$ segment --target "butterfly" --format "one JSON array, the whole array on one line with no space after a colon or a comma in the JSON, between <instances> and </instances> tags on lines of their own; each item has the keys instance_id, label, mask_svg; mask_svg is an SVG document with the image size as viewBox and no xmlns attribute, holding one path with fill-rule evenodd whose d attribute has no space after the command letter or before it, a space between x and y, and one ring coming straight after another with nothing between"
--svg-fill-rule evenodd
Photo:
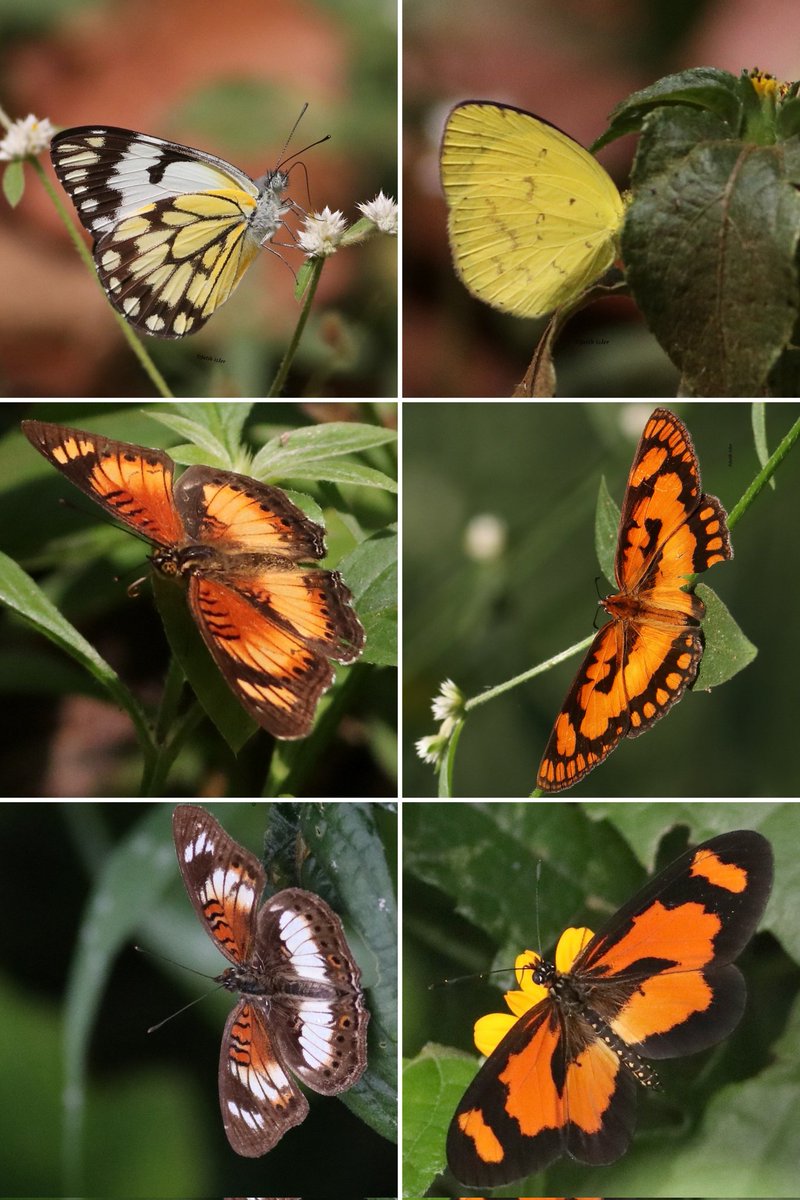
<instances>
[{"instance_id":1,"label":"butterfly","mask_svg":"<svg viewBox=\"0 0 800 1200\"><path fill-rule=\"evenodd\" d=\"M624 202L615 184L597 160L569 136L538 117L518 108L485 101L468 101L453 107L445 126L440 156L442 186L448 207L448 236L456 270L470 293L488 304L521 317L541 316L576 299L612 265L617 255L616 243L624 215Z\"/></svg>"},{"instance_id":2,"label":"butterfly","mask_svg":"<svg viewBox=\"0 0 800 1200\"><path fill-rule=\"evenodd\" d=\"M36 449L74 484L120 522L156 545L150 560L158 574L186 581L190 611L214 660L237 699L255 721L276 737L292 740L309 734L319 699L334 679L329 659L348 664L357 659L365 643L365 633L351 605L352 596L337 572L299 565L325 557L324 530L291 502L282 490L233 472L200 465L191 466L174 482L175 463L163 451L111 440L96 434L30 419L21 423L24 434Z\"/></svg>"},{"instance_id":3,"label":"butterfly","mask_svg":"<svg viewBox=\"0 0 800 1200\"><path fill-rule=\"evenodd\" d=\"M598 632L572 684L556 721L539 767L536 786L546 793L571 787L608 756L622 738L640 736L675 704L695 679L704 647L700 624L706 611L702 599L684 589L689 576L733 557L725 511L716 497L702 493L697 457L687 427L668 409L656 408L647 422L633 461L621 513L614 571L619 592L601 601L611 618Z\"/></svg>"},{"instance_id":4,"label":"butterfly","mask_svg":"<svg viewBox=\"0 0 800 1200\"><path fill-rule=\"evenodd\" d=\"M126 129L107 126L81 126L63 130L51 140L51 157L57 176L75 206L79 218L94 239L93 256L100 280L112 305L141 333L173 339L197 332L231 294L260 249L276 235L293 203L283 198L289 176L279 169L269 171L256 181L226 161L204 151Z\"/></svg>"},{"instance_id":5,"label":"butterfly","mask_svg":"<svg viewBox=\"0 0 800 1200\"><path fill-rule=\"evenodd\" d=\"M610 1164L626 1151L634 1129L636 1081L651 1087L659 1083L647 1060L673 1058L705 1049L731 1034L745 1009L745 983L733 962L752 936L764 910L772 885L772 854L769 842L755 831L741 830L715 836L683 854L626 903L595 936L588 930L567 930L551 962L529 951L517 959L517 979L526 992L511 992L507 998L517 1019L487 1059L458 1105L447 1136L447 1159L455 1178L472 1187L494 1187L540 1171L562 1153L588 1165Z\"/></svg>"},{"instance_id":6,"label":"butterfly","mask_svg":"<svg viewBox=\"0 0 800 1200\"><path fill-rule=\"evenodd\" d=\"M288 1129L300 1123L308 1113L308 1103L292 1075L322 1095L333 1095L352 1087L366 1068L366 1034L369 1018L360 984L360 972L347 945L340 919L320 896L296 887L281 890L257 907L267 881L261 861L231 838L212 815L197 805L178 805L173 812L173 839L186 891L205 930L231 965L215 980L240 997L224 1028L219 1065L219 1098L226 1135L233 1150L245 1157L259 1157L272 1148Z\"/></svg>"}]
</instances>

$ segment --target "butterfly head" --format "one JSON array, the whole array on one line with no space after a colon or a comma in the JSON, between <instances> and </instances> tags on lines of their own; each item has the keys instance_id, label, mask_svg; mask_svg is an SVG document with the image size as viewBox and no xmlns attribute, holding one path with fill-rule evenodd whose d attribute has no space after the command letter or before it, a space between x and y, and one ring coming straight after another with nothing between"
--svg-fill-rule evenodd
<instances>
[{"instance_id":1,"label":"butterfly head","mask_svg":"<svg viewBox=\"0 0 800 1200\"><path fill-rule=\"evenodd\" d=\"M220 983L225 990L245 995L264 995L268 990L263 977L248 964L241 964L226 968L221 974L215 977L215 982Z\"/></svg>"},{"instance_id":2,"label":"butterfly head","mask_svg":"<svg viewBox=\"0 0 800 1200\"><path fill-rule=\"evenodd\" d=\"M208 570L218 564L219 558L213 547L199 544L182 547L158 547L150 557L150 562L160 575L175 578L189 575L201 569Z\"/></svg>"}]
</instances>

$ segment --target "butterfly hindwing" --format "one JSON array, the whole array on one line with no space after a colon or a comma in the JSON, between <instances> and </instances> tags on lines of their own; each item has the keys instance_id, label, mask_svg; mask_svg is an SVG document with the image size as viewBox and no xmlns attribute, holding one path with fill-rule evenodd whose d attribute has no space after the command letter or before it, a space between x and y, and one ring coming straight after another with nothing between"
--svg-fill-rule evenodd
<instances>
[{"instance_id":1,"label":"butterfly hindwing","mask_svg":"<svg viewBox=\"0 0 800 1200\"><path fill-rule=\"evenodd\" d=\"M265 903L259 916L258 945L265 972L280 981L280 994L271 1002L278 1019L274 1032L284 1063L306 1084L321 1094L335 1094L350 1087L362 1074L366 1058L366 1034L369 1017L360 988L360 972L347 946L341 921L322 898L297 887L282 890Z\"/></svg>"}]
</instances>

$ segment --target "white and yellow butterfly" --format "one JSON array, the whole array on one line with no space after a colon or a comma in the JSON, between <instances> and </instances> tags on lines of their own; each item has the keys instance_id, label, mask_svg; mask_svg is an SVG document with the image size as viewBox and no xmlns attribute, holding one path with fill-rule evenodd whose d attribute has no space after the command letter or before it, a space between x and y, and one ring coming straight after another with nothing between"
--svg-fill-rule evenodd
<instances>
[{"instance_id":1,"label":"white and yellow butterfly","mask_svg":"<svg viewBox=\"0 0 800 1200\"><path fill-rule=\"evenodd\" d=\"M51 157L57 175L76 208L80 220L94 238L93 255L99 277L112 305L140 332L164 338L177 338L196 332L229 297L261 247L275 236L292 204L283 197L289 176L280 169L269 171L256 181L229 163L204 151L125 129L106 126L82 126L63 130L51 140Z\"/></svg>"},{"instance_id":2,"label":"white and yellow butterfly","mask_svg":"<svg viewBox=\"0 0 800 1200\"><path fill-rule=\"evenodd\" d=\"M596 159L578 143L547 122L523 110L494 102L468 101L454 107L446 121L441 150L441 178L448 209L448 232L455 268L470 292L493 307L524 317L542 316L576 298L611 266L617 254L616 245L625 210L624 201L612 179Z\"/></svg>"}]
</instances>

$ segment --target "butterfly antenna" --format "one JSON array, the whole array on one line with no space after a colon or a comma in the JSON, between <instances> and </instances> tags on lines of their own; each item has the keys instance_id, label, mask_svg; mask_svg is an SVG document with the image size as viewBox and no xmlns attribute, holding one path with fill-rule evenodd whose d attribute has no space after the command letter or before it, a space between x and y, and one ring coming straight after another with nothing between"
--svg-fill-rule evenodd
<instances>
[{"instance_id":1,"label":"butterfly antenna","mask_svg":"<svg viewBox=\"0 0 800 1200\"><path fill-rule=\"evenodd\" d=\"M279 170L287 163L297 158L308 150L330 139L331 135L328 134L303 148L284 159L283 156L299 124L309 105L305 102L284 144L279 157L279 161L275 170Z\"/></svg>"},{"instance_id":2,"label":"butterfly antenna","mask_svg":"<svg viewBox=\"0 0 800 1200\"><path fill-rule=\"evenodd\" d=\"M189 972L197 975L207 980L215 978L168 957L149 950L138 945L134 945L134 949L138 952L171 964ZM224 984L218 983L216 987L203 995L196 998L171 1014L162 1021L147 1029L147 1033L155 1032L168 1022L208 996L223 988Z\"/></svg>"},{"instance_id":3,"label":"butterfly antenna","mask_svg":"<svg viewBox=\"0 0 800 1200\"><path fill-rule=\"evenodd\" d=\"M203 995L196 998L171 1014L160 1022L148 1028L146 1032L149 1034L157 1031L174 1018L181 1014L210 995L221 989L224 986L221 984L210 991Z\"/></svg>"},{"instance_id":4,"label":"butterfly antenna","mask_svg":"<svg viewBox=\"0 0 800 1200\"><path fill-rule=\"evenodd\" d=\"M543 953L540 923L539 887L540 883L542 863L540 858L537 862L535 882L535 907L537 938L537 948L540 959L543 959Z\"/></svg>"},{"instance_id":5,"label":"butterfly antenna","mask_svg":"<svg viewBox=\"0 0 800 1200\"><path fill-rule=\"evenodd\" d=\"M514 970L514 966L508 967L498 968L478 973L472 973L456 977L449 977L428 985L428 990L434 990L438 988L470 980L481 979L487 979L491 976L497 974L503 974Z\"/></svg>"}]
</instances>

